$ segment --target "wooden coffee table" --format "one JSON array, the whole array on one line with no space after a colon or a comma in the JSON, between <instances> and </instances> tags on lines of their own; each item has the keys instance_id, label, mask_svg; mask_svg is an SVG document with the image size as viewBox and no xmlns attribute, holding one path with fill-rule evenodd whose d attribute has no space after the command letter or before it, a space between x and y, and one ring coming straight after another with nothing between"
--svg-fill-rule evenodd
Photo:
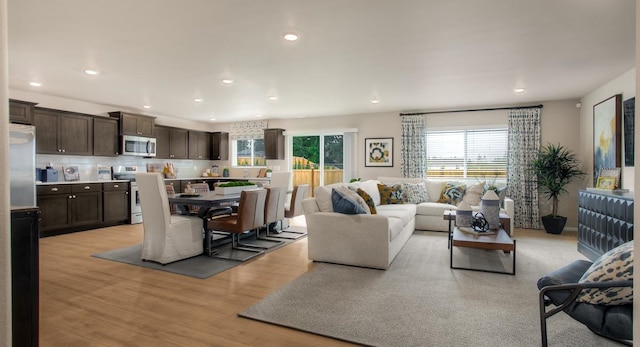
<instances>
[{"instance_id":1,"label":"wooden coffee table","mask_svg":"<svg viewBox=\"0 0 640 347\"><path fill-rule=\"evenodd\" d=\"M451 240L450 255L450 269L460 269L496 273L515 275L516 271L516 240L511 239L504 229L500 228L494 235L475 235L463 232L458 227L454 227ZM453 247L463 247L490 250L500 250L507 254L512 252L512 271L510 272L461 267L453 266Z\"/></svg>"}]
</instances>

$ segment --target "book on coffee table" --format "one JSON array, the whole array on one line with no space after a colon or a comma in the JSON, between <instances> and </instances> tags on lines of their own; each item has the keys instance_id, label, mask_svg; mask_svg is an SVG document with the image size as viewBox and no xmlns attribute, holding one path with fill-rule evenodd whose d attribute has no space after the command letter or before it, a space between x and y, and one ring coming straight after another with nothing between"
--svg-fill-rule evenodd
<instances>
[{"instance_id":1,"label":"book on coffee table","mask_svg":"<svg viewBox=\"0 0 640 347\"><path fill-rule=\"evenodd\" d=\"M459 230L466 233L479 236L488 235L494 235L498 232L496 230L478 231L470 227L458 227Z\"/></svg>"}]
</instances>

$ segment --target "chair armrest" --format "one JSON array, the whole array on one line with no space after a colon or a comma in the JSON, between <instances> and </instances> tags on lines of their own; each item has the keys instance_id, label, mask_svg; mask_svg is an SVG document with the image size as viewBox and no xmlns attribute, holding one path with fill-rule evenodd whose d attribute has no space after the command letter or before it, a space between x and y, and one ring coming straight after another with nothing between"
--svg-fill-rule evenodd
<instances>
[{"instance_id":1,"label":"chair armrest","mask_svg":"<svg viewBox=\"0 0 640 347\"><path fill-rule=\"evenodd\" d=\"M628 280L624 281L612 281L596 282L574 283L544 286L539 293L539 300L541 311L545 318L552 316L558 312L564 310L574 303L580 292L585 289L598 288L630 287L633 287L633 280ZM545 297L548 292L552 292L554 291L569 291L569 296L561 303L559 305L554 303L556 307L548 312L544 312L544 308L547 304Z\"/></svg>"}]
</instances>

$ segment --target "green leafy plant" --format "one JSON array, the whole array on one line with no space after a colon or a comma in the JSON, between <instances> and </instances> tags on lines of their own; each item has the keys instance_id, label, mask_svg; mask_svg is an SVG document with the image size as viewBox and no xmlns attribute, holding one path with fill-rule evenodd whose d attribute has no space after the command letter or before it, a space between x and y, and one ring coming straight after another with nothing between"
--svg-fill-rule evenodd
<instances>
[{"instance_id":1,"label":"green leafy plant","mask_svg":"<svg viewBox=\"0 0 640 347\"><path fill-rule=\"evenodd\" d=\"M567 192L566 187L573 179L584 176L586 174L582 169L582 165L574 152L560 145L547 144L541 148L537 158L532 161L531 168L537 177L538 183L542 193L550 200L552 200L553 205L551 214L554 218L558 217L558 197Z\"/></svg>"},{"instance_id":2,"label":"green leafy plant","mask_svg":"<svg viewBox=\"0 0 640 347\"><path fill-rule=\"evenodd\" d=\"M256 184L251 182L243 181L233 181L224 183L218 185L218 187L229 187L248 186L255 186Z\"/></svg>"},{"instance_id":3,"label":"green leafy plant","mask_svg":"<svg viewBox=\"0 0 640 347\"><path fill-rule=\"evenodd\" d=\"M349 183L357 182L361 181L361 178L354 178L350 179Z\"/></svg>"}]
</instances>

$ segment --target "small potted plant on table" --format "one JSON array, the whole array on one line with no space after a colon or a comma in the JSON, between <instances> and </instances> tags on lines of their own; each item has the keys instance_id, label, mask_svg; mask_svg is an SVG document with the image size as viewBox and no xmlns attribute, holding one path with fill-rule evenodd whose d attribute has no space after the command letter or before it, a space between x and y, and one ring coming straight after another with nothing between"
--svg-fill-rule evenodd
<instances>
[{"instance_id":1,"label":"small potted plant on table","mask_svg":"<svg viewBox=\"0 0 640 347\"><path fill-rule=\"evenodd\" d=\"M585 175L586 174L582 169L582 165L577 158L576 154L560 145L547 144L540 149L538 157L532 161L531 168L537 177L538 185L541 189L541 193L545 195L547 199L552 200L552 213L541 218L545 229L547 233L559 234L563 231L567 218L558 215L558 197L567 192L566 187L574 179Z\"/></svg>"}]
</instances>

